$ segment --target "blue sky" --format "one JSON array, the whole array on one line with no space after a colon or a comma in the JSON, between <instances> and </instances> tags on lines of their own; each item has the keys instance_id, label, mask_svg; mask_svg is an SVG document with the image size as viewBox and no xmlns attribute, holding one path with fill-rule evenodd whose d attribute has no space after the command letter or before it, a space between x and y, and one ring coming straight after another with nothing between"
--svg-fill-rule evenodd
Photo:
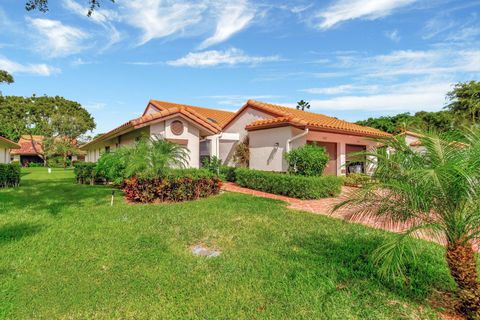
<instances>
[{"instance_id":1,"label":"blue sky","mask_svg":"<svg viewBox=\"0 0 480 320\"><path fill-rule=\"evenodd\" d=\"M140 115L149 98L235 111L249 98L292 106L300 99L309 100L314 111L352 121L369 117L422 110L440 110L445 103L445 94L455 82L480 78L480 1L418 0L355 0L297 1L265 0L247 1L200 0L192 1L146 0L118 0L116 4L106 3L90 18L86 17L86 0L51 0L49 13L25 12L23 0L3 0L0 4L0 68L12 72L17 83L1 89L6 95L59 95L80 102L93 114L97 122L96 132L103 132Z\"/></svg>"}]
</instances>

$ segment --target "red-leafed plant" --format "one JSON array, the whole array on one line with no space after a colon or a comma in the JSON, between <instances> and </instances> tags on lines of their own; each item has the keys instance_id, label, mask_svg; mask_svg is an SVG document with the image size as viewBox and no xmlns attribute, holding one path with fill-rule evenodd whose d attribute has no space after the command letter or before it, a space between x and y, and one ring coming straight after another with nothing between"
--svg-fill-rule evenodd
<instances>
[{"instance_id":1,"label":"red-leafed plant","mask_svg":"<svg viewBox=\"0 0 480 320\"><path fill-rule=\"evenodd\" d=\"M221 180L215 175L206 170L189 169L183 170L170 170L158 178L140 178L134 177L125 180L122 186L126 199L132 202L148 203L157 202L179 202L193 200L219 194L221 186Z\"/></svg>"}]
</instances>

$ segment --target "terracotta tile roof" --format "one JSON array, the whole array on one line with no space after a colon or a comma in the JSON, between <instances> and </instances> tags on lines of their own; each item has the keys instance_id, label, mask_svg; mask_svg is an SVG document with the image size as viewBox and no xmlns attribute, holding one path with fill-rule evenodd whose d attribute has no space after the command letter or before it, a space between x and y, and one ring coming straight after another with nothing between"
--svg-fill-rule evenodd
<instances>
[{"instance_id":1,"label":"terracotta tile roof","mask_svg":"<svg viewBox=\"0 0 480 320\"><path fill-rule=\"evenodd\" d=\"M252 130L265 128L277 125L286 124L302 127L309 127L313 129L319 129L336 131L340 132L366 136L391 136L387 133L373 128L362 126L324 115L295 109L283 106L265 103L252 100L248 100L246 104L238 113L248 106L262 110L273 115L277 115L274 119L259 120L247 125L246 130Z\"/></svg>"},{"instance_id":2,"label":"terracotta tile roof","mask_svg":"<svg viewBox=\"0 0 480 320\"><path fill-rule=\"evenodd\" d=\"M220 128L224 126L235 114L234 112L219 110L200 107L181 104L172 103L163 101L155 100L150 100L150 104L161 110L164 109L177 108L181 108L183 107L203 117L210 122L220 127Z\"/></svg>"},{"instance_id":3,"label":"terracotta tile roof","mask_svg":"<svg viewBox=\"0 0 480 320\"><path fill-rule=\"evenodd\" d=\"M0 136L0 143L2 143L8 147L10 149L20 149L20 145L4 137Z\"/></svg>"},{"instance_id":4,"label":"terracotta tile roof","mask_svg":"<svg viewBox=\"0 0 480 320\"><path fill-rule=\"evenodd\" d=\"M21 147L18 149L12 150L11 153L13 155L36 155L43 154L43 152L42 143L44 138L43 136L35 135L32 136L28 135L22 135L18 143Z\"/></svg>"},{"instance_id":5,"label":"terracotta tile roof","mask_svg":"<svg viewBox=\"0 0 480 320\"><path fill-rule=\"evenodd\" d=\"M176 114L181 115L204 128L214 134L215 134L221 131L221 127L208 119L203 115L196 111L196 108L203 109L198 107L193 108L189 106L169 103L169 107L164 107L162 108L156 105L153 105L162 111L142 116L138 118L129 121L91 141L81 146L80 149L84 149L85 147L113 136L123 131L140 128L149 124L150 122L162 119Z\"/></svg>"}]
</instances>

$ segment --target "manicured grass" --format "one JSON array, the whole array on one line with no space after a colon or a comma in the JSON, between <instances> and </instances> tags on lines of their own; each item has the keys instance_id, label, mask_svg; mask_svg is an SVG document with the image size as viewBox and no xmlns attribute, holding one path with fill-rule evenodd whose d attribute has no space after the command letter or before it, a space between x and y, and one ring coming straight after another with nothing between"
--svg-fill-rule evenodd
<instances>
[{"instance_id":1,"label":"manicured grass","mask_svg":"<svg viewBox=\"0 0 480 320\"><path fill-rule=\"evenodd\" d=\"M409 282L404 286L394 286L379 279L368 257L382 238L392 236L388 233L320 216L286 209L282 202L230 193L203 200L180 204L152 205L128 205L117 195L114 207L109 206L111 191L110 187L74 185L72 171L56 170L49 176L43 168L24 170L21 188L0 191L0 318L17 319L43 318L100 319L326 319L436 319L436 313L425 301L432 291L453 288L439 246L422 241L416 241L422 252L417 262L409 266ZM219 258L196 257L190 253L189 246L201 243L223 251Z\"/></svg>"}]
</instances>

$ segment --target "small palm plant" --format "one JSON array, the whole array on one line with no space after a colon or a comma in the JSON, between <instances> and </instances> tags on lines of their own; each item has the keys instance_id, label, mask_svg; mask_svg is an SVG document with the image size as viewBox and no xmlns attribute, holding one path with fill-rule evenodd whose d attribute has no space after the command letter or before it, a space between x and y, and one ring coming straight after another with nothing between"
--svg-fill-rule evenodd
<instances>
[{"instance_id":1,"label":"small palm plant","mask_svg":"<svg viewBox=\"0 0 480 320\"><path fill-rule=\"evenodd\" d=\"M379 270L383 276L403 273L402 257L408 256L406 250L415 250L406 245L406 236L426 233L430 236L437 236L446 241L446 261L458 288L458 310L469 319L480 319L480 287L477 271L477 263L473 244L480 239L480 130L465 130L462 143L447 140L436 134L425 134L420 138L422 149L415 151L401 138L390 137L379 140L380 147L364 155L374 157L376 164L373 175L373 183L364 184L362 188L350 194L348 199L336 207L350 206L353 210L352 219L373 218L384 223L402 223L410 226L408 230L396 237L394 242L384 244L375 251L375 260L379 266Z\"/></svg>"},{"instance_id":2,"label":"small palm plant","mask_svg":"<svg viewBox=\"0 0 480 320\"><path fill-rule=\"evenodd\" d=\"M184 146L176 144L162 138L164 137L154 135L150 137L140 139L133 148L128 148L128 152L123 155L126 157L125 164L125 176L128 177L136 176L144 178L151 178L160 176L163 173L169 168L184 168L188 165L189 157L188 151Z\"/></svg>"}]
</instances>

